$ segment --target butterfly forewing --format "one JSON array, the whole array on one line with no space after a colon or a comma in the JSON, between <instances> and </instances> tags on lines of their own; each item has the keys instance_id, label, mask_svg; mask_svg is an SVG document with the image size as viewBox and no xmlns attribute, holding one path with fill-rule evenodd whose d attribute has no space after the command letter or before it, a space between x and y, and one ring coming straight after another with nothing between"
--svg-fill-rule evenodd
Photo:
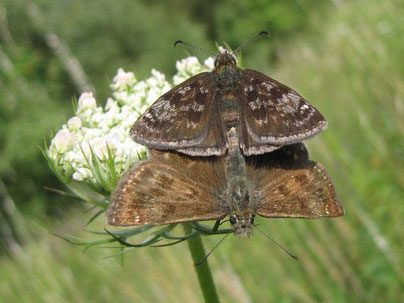
<instances>
[{"instance_id":1,"label":"butterfly forewing","mask_svg":"<svg viewBox=\"0 0 404 303\"><path fill-rule=\"evenodd\" d=\"M222 183L224 177L209 160L189 160L189 157L177 155L176 153L170 153L153 151L150 161L141 162L130 169L119 182L111 197L111 201L107 213L108 223L112 225L126 226L133 225L155 225L182 222L219 219L226 215L228 211L225 204L219 199L215 188Z\"/></svg>"},{"instance_id":2,"label":"butterfly forewing","mask_svg":"<svg viewBox=\"0 0 404 303\"><path fill-rule=\"evenodd\" d=\"M322 115L312 106L293 90L282 84L258 72L251 70L242 70L236 66L236 62L232 53L225 51L218 54L215 61L215 70L210 73L201 73L182 83L158 99L136 122L131 130L131 136L136 142L151 148L163 150L176 150L192 156L202 156L223 155L228 148L226 133L232 127L237 128L240 146L246 156L261 154L273 151L284 145L300 142L314 136L323 130L327 124Z\"/></svg>"},{"instance_id":3,"label":"butterfly forewing","mask_svg":"<svg viewBox=\"0 0 404 303\"><path fill-rule=\"evenodd\" d=\"M327 124L321 113L306 101L292 89L256 71L250 70L243 70L243 83L240 90L241 94L241 103L243 107L244 115L243 127L246 134L243 138L242 147L245 155L258 154L266 151L260 152L260 146L272 145L279 146L301 142L309 138L314 136L323 130Z\"/></svg>"},{"instance_id":4,"label":"butterfly forewing","mask_svg":"<svg viewBox=\"0 0 404 303\"><path fill-rule=\"evenodd\" d=\"M218 155L223 153L226 148L226 143L222 133L217 130L220 119L214 100L216 92L213 88L212 73L201 73L189 79L160 97L135 123L130 132L132 138L137 142L151 148L167 150L178 150L191 147L196 147L194 150L188 149L182 152L189 154L194 155L204 154L205 150L209 151L209 155Z\"/></svg>"}]
</instances>

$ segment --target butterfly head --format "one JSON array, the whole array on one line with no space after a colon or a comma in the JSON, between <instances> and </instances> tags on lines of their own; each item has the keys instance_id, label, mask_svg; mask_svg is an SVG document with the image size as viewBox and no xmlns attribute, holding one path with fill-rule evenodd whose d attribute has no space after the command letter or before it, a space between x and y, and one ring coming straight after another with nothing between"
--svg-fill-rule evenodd
<instances>
[{"instance_id":1,"label":"butterfly head","mask_svg":"<svg viewBox=\"0 0 404 303\"><path fill-rule=\"evenodd\" d=\"M236 60L233 54L227 50L220 50L215 59L215 60L214 64L215 68L222 68L226 66L236 66Z\"/></svg>"},{"instance_id":2,"label":"butterfly head","mask_svg":"<svg viewBox=\"0 0 404 303\"><path fill-rule=\"evenodd\" d=\"M245 215L234 214L230 216L230 222L232 225L235 236L236 235L239 237L248 236L246 237L250 238L252 234L252 228L254 224L254 219L255 215L250 213Z\"/></svg>"}]
</instances>

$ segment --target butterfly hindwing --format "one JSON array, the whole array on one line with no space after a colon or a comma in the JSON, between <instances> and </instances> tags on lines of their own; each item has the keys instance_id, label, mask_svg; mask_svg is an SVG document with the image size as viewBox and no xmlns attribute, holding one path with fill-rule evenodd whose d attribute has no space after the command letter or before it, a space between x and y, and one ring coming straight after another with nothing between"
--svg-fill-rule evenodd
<instances>
[{"instance_id":1,"label":"butterfly hindwing","mask_svg":"<svg viewBox=\"0 0 404 303\"><path fill-rule=\"evenodd\" d=\"M326 169L320 164L309 160L307 151L302 143L293 145L287 146L275 152L261 156L259 163L252 168L250 173L255 177L255 186L253 194L251 198L251 207L253 212L265 217L284 217L307 218L334 217L344 215L344 210L336 195L334 187Z\"/></svg>"},{"instance_id":2,"label":"butterfly hindwing","mask_svg":"<svg viewBox=\"0 0 404 303\"><path fill-rule=\"evenodd\" d=\"M219 219L227 213L226 206L218 199L214 187L223 182L223 177L214 170L214 166L206 160L189 160L190 157L179 155L175 153L152 151L151 160L138 163L131 168L120 180L111 197L111 201L107 213L107 218L110 225L128 226L133 225L155 225L182 222ZM195 178L195 173L198 177L198 172L204 172L206 180ZM203 186L199 183L203 181Z\"/></svg>"}]
</instances>

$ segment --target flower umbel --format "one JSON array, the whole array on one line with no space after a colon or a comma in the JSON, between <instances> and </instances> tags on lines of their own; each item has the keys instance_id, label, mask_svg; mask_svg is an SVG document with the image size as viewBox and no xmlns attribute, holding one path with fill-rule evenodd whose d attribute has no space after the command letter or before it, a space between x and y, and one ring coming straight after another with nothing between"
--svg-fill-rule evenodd
<instances>
[{"instance_id":1,"label":"flower umbel","mask_svg":"<svg viewBox=\"0 0 404 303\"><path fill-rule=\"evenodd\" d=\"M126 72L120 67L111 85L112 97L107 100L105 107L98 105L93 93L89 92L82 93L78 100L75 115L68 120L56 134L52 140L47 152L48 159L54 162L64 177L62 181L71 180L84 182L104 193L108 193L116 184L109 184L106 189L104 184L99 184L95 171L99 170L102 174L108 174L112 164L118 179L131 165L145 156L145 148L129 138L129 130L139 116L161 95L166 92L174 85L202 71L208 70L211 66L209 58L202 66L195 57L190 57L177 62L178 73L173 77L173 84L166 81L165 75L153 69L150 77L139 82L133 72Z\"/></svg>"},{"instance_id":2,"label":"flower umbel","mask_svg":"<svg viewBox=\"0 0 404 303\"><path fill-rule=\"evenodd\" d=\"M106 178L112 168L118 178L131 166L145 155L145 148L129 138L129 130L139 116L161 95L166 92L173 86L202 71L207 71L212 68L212 58L207 59L202 66L196 57L189 57L177 62L178 73L173 77L173 83L167 82L165 75L153 69L150 77L139 82L133 72L126 72L120 67L111 85L112 97L108 99L104 108L98 105L93 93L89 92L82 93L78 100L75 115L69 119L55 135L47 151L47 156L58 168L64 177L62 181L71 180L85 182L106 195L116 184L101 184L95 172L100 171L99 177Z\"/></svg>"}]
</instances>

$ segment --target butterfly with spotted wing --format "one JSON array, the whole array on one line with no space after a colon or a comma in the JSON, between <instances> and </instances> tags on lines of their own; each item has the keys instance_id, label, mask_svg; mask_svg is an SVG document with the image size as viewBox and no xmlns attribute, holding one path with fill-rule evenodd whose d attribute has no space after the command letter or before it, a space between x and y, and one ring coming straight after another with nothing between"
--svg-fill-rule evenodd
<instances>
[{"instance_id":1,"label":"butterfly with spotted wing","mask_svg":"<svg viewBox=\"0 0 404 303\"><path fill-rule=\"evenodd\" d=\"M136 142L153 149L164 150L174 150L193 156L201 156L224 155L230 144L226 135L230 128L235 127L239 138L239 145L245 156L261 154L275 150L285 145L301 142L318 134L327 126L327 122L318 110L311 105L295 91L279 82L255 70L241 69L237 67L235 55L240 48L232 53L225 50L216 55L214 71L201 73L189 79L170 90L155 101L151 106L135 123L130 132L132 139ZM269 36L268 32L262 31L251 39L264 34Z\"/></svg>"}]
</instances>

